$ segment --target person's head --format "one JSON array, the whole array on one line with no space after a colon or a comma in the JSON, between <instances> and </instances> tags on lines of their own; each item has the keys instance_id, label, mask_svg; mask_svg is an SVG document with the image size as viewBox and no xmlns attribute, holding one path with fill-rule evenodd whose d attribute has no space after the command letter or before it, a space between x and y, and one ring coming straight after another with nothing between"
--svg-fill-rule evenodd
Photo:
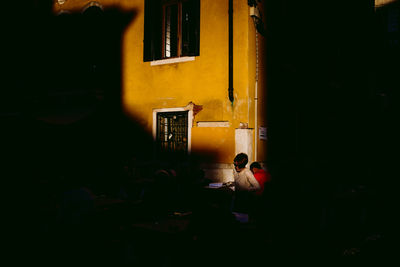
<instances>
[{"instance_id":1,"label":"person's head","mask_svg":"<svg viewBox=\"0 0 400 267\"><path fill-rule=\"evenodd\" d=\"M248 158L247 154L243 153L240 153L235 156L234 161L235 170L239 170L244 169L248 162Z\"/></svg>"},{"instance_id":2,"label":"person's head","mask_svg":"<svg viewBox=\"0 0 400 267\"><path fill-rule=\"evenodd\" d=\"M261 166L258 162L254 162L250 164L250 170L254 173L263 168Z\"/></svg>"}]
</instances>

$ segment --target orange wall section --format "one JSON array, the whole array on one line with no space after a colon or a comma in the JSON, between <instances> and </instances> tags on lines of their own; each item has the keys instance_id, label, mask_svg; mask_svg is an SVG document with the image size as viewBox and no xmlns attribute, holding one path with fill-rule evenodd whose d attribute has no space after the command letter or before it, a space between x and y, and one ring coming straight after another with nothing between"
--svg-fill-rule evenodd
<instances>
[{"instance_id":1,"label":"orange wall section","mask_svg":"<svg viewBox=\"0 0 400 267\"><path fill-rule=\"evenodd\" d=\"M143 62L144 10L144 0L107 0L91 1L67 0L64 5L54 4L54 13L62 11L81 12L83 8L92 2L98 2L105 10L109 7L119 8L124 11L135 10L135 17L126 28L122 42L122 97L124 112L134 118L147 132L152 133L153 109L184 107L191 102L204 107L194 118L192 132L192 152L215 150L214 163L231 163L235 153L235 128L239 127L240 123L248 123L249 127L254 127L255 46L255 32L253 22L249 15L249 8L246 1L240 0L233 0L234 62L234 72L233 76L235 101L231 103L228 98L228 67L229 63L228 42L228 0L200 0L200 54L192 61L152 66L150 62ZM200 128L196 126L196 121L228 121L231 127L217 128ZM259 153L266 152L259 148ZM259 112L259 116L265 116ZM262 121L262 117L257 120Z\"/></svg>"}]
</instances>

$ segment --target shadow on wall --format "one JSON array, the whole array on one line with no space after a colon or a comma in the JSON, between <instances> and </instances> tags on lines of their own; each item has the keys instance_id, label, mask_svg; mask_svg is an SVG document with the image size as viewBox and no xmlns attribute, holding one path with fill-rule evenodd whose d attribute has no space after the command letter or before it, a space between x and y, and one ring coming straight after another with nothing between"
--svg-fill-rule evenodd
<instances>
[{"instance_id":1,"label":"shadow on wall","mask_svg":"<svg viewBox=\"0 0 400 267\"><path fill-rule=\"evenodd\" d=\"M121 37L127 24L135 18L135 11L125 13L115 9L109 9L102 12L94 7L89 9L83 14L63 14L55 17L50 11L51 1L33 1L19 9L20 13L9 24L10 35L5 39L9 47L7 61L2 63L7 66L6 85L1 88L1 123L3 131L2 151L8 158L5 179L13 183L12 187L5 186L3 191L9 194L17 218L22 218L17 225L18 230L25 233L39 225L34 209L38 210L39 192L31 184L32 180L41 178L56 179L63 177L82 180L69 182L84 183L96 182L99 186L112 187L124 163L130 159L145 162L142 176L153 172L154 164L169 168L168 162L154 163L152 154L153 139L134 119L125 117L122 112L121 101ZM330 80L312 81L310 90L307 70L314 70L321 74L325 73L318 63L322 61L312 47L302 52L308 45L281 48L281 44L292 45L292 35L280 29L291 29L293 20L288 20L286 25L275 25L281 20L277 19L268 24L275 30L272 35L277 37L270 42L270 52L277 55L269 62L272 67L269 98L275 101L270 109L284 111L271 117L273 131L270 139L274 143L272 149L275 156L271 161L272 178L278 177L272 188L268 203L272 206L270 228L279 243L275 247L279 256L288 256L286 248L311 252L320 245L320 225L328 229L332 224L319 222L321 210L329 216L329 211L341 210L343 202L353 204L351 190L343 189L344 193L331 197L335 192L328 194L331 184L337 184L339 177L351 177L353 173L340 173L335 162L319 160L322 156L329 156L332 149L327 149L323 138L333 136L321 131L319 125L312 124L322 115L329 114L328 110L296 110L299 98L306 107L337 106L335 101L314 102L321 83L327 87ZM204 213L209 212L209 216L203 216L210 230L216 230L213 219L222 213L204 207ZM350 206L340 219L332 236L337 232L346 233L335 239L344 238L349 231L340 231L348 228L343 223L347 217L347 210L352 211ZM191 157L195 162L214 155L216 151L204 151ZM340 90L348 89L363 73L343 80L345 84ZM165 193L162 172L160 172L155 192ZM220 235L208 235L202 242L207 250L216 236L221 240ZM296 157L301 151L314 151L303 163ZM29 238L23 237L25 247L34 248L31 243L44 237ZM321 37L309 29L308 43ZM347 112L333 114L334 122L346 117ZM341 160L342 151L336 148L332 157ZM325 199L334 199L332 208L321 201ZM175 161L182 159L175 155L167 155L166 158ZM345 169L357 171L354 166L347 163ZM285 55L290 65L284 65L281 55ZM351 141L342 136L343 147ZM319 142L312 140L320 130ZM302 15L294 7L292 13ZM193 202L201 203L194 195ZM325 31L325 38L329 38L329 31ZM310 137L302 139L300 133ZM310 169L302 172L304 165ZM350 104L346 110L351 114ZM338 247L344 243L339 239ZM325 46L333 51L335 47ZM347 103L347 99L342 99L342 103ZM340 169L345 165L340 161ZM287 79L293 76L300 79ZM324 124L329 125L330 121L326 120ZM94 236L101 237L97 231ZM201 255L205 261L210 259ZM304 140L297 144L295 140ZM116 221L112 215L110 221ZM226 236L232 236L228 230ZM323 46L318 51L322 54ZM298 116L291 116L296 111ZM200 228L204 225L201 219ZM226 226L221 223L220 229ZM309 240L306 246L304 240ZM201 170L197 175L202 176Z\"/></svg>"},{"instance_id":2,"label":"shadow on wall","mask_svg":"<svg viewBox=\"0 0 400 267\"><path fill-rule=\"evenodd\" d=\"M188 174L193 163L204 157L215 157L215 151L206 151L189 157L171 153L156 161L153 154L153 137L133 118L124 115L121 102L122 81L122 36L127 25L135 19L136 11L124 12L116 8L100 9L94 6L89 8L83 13L75 13L54 15L51 11L51 2L30 0L22 7L18 7L19 13L9 24L6 38L9 56L3 64L7 67L5 86L1 86L0 124L4 130L1 139L2 152L6 157L0 176L4 177L7 199L13 199L7 204L13 214L6 218L13 218L12 229L16 229L14 240L24 240L26 247L32 248L31 255L34 259L41 256L40 247L51 248L52 237L39 235L52 231L45 228L54 225L57 217L57 206L63 203L65 195L73 202L75 197L90 201L93 197L91 193L100 198L106 196L117 198L124 198L123 190L131 186L124 175L125 165L134 165L141 161L139 178L151 178L159 167L170 171L172 179L180 179L183 175L176 177L170 168L177 168L173 164L181 163L181 173ZM152 203L151 194L162 179L141 182L130 192L134 200L150 198L147 202ZM201 179L203 175L199 169L193 176ZM142 213L147 214L154 211L150 208ZM26 252L18 248L14 253ZM96 234L97 239L103 237ZM97 225L103 220L98 220Z\"/></svg>"},{"instance_id":3,"label":"shadow on wall","mask_svg":"<svg viewBox=\"0 0 400 267\"><path fill-rule=\"evenodd\" d=\"M125 116L122 111L122 47L122 36L127 25L135 19L136 10L122 11L117 8L108 8L103 10L96 6L89 7L82 13L65 13L54 15L51 10L51 1L31 1L21 9L18 18L9 25L9 52L11 56L5 63L8 68L6 86L1 89L1 121L7 134L2 141L7 147L6 153L10 161L10 173L19 177L35 177L30 170L41 169L55 177L85 172L101 178L108 179L120 170L123 162L131 158L144 162L154 161L153 146L153 138L134 118ZM188 157L169 153L160 160L187 161ZM200 154L191 155L191 160L199 160L203 157L215 157L215 151L204 151Z\"/></svg>"}]
</instances>

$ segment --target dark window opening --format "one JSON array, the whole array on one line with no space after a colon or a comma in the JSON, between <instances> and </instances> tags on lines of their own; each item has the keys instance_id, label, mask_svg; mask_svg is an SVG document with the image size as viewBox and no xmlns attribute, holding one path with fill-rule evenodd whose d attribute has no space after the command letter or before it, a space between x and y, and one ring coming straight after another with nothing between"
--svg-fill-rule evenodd
<instances>
[{"instance_id":1,"label":"dark window opening","mask_svg":"<svg viewBox=\"0 0 400 267\"><path fill-rule=\"evenodd\" d=\"M188 114L187 110L182 112L167 112L157 113L157 131L156 135L157 151L159 155L166 153L172 152L176 152L184 154L187 154L188 150Z\"/></svg>"},{"instance_id":2,"label":"dark window opening","mask_svg":"<svg viewBox=\"0 0 400 267\"><path fill-rule=\"evenodd\" d=\"M190 56L199 56L199 50L200 14L200 0L145 0L145 7L144 40L144 61L149 61L175 57Z\"/></svg>"}]
</instances>

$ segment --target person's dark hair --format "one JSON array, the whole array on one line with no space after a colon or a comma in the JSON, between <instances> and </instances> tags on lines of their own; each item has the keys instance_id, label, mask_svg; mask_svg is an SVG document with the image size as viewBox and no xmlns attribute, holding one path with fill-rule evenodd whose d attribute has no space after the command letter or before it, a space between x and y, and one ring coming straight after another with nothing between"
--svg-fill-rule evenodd
<instances>
[{"instance_id":1,"label":"person's dark hair","mask_svg":"<svg viewBox=\"0 0 400 267\"><path fill-rule=\"evenodd\" d=\"M248 158L247 154L243 153L240 153L236 155L234 159L234 163L240 168L245 168L245 167L248 162Z\"/></svg>"},{"instance_id":2,"label":"person's dark hair","mask_svg":"<svg viewBox=\"0 0 400 267\"><path fill-rule=\"evenodd\" d=\"M254 168L262 169L261 165L257 162L253 162L252 164L251 162L250 169L250 170Z\"/></svg>"}]
</instances>

